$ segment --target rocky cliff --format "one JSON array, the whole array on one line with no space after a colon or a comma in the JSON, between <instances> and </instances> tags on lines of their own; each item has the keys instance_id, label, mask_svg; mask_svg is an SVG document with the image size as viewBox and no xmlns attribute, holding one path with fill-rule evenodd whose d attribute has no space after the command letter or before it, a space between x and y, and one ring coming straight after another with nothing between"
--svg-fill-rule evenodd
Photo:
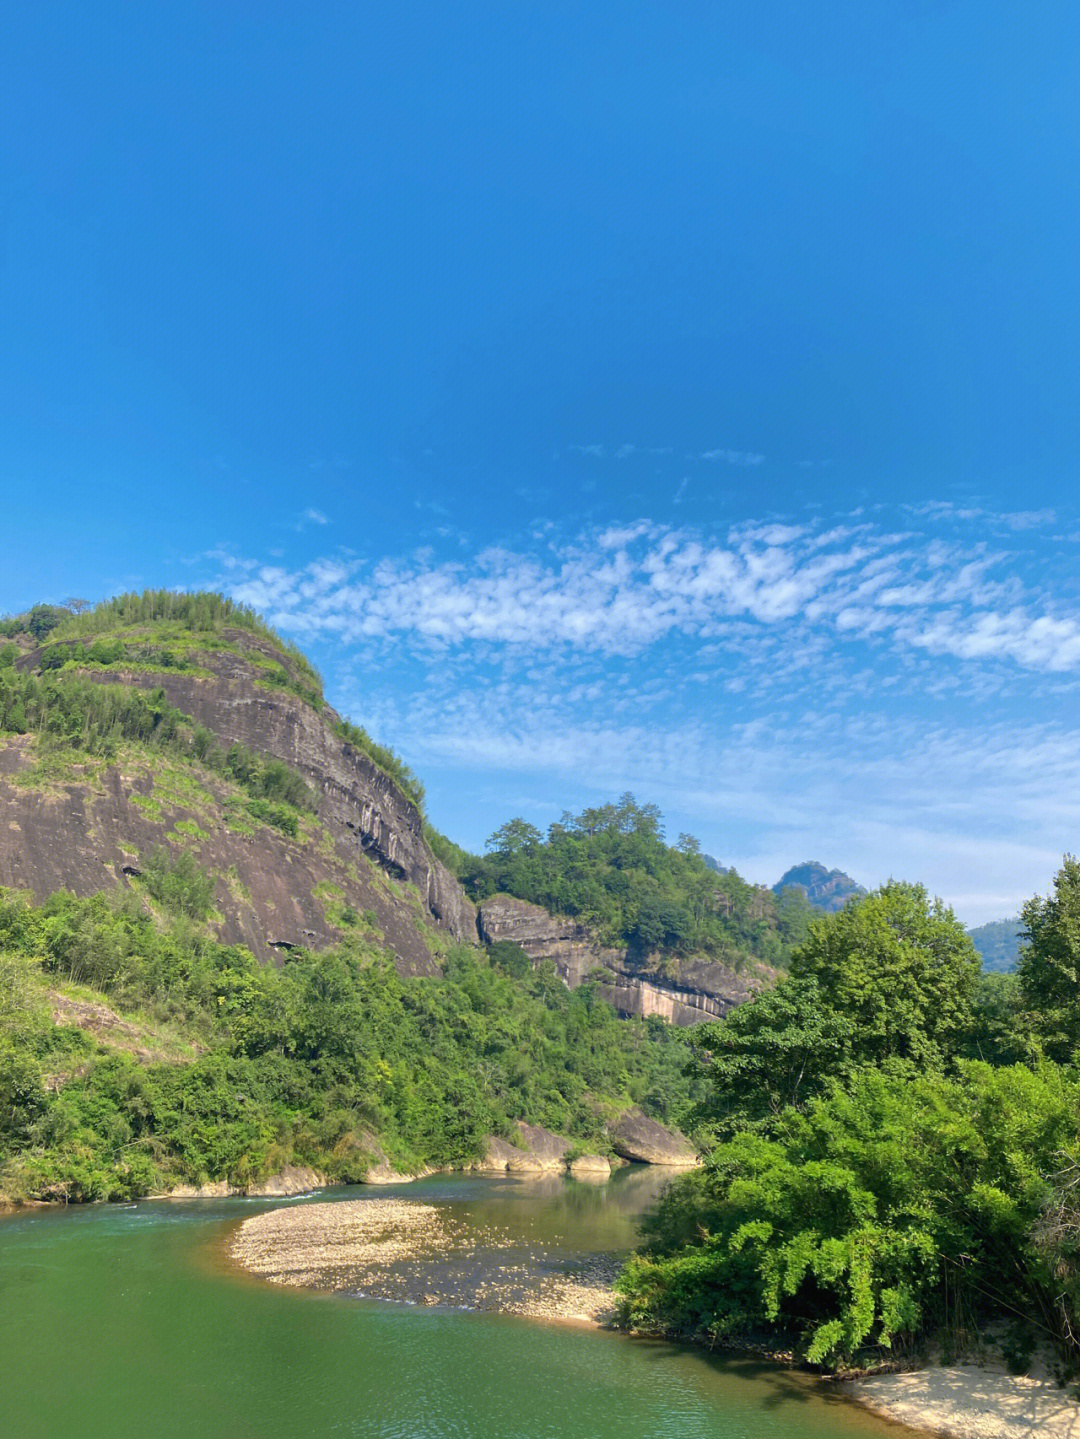
<instances>
[{"instance_id":1,"label":"rocky cliff","mask_svg":"<svg viewBox=\"0 0 1080 1439\"><path fill-rule=\"evenodd\" d=\"M265 680L268 662L288 671L288 660L262 637L240 629L222 631L221 646L190 652L186 669L85 668L85 679L163 690L169 702L228 745L236 742L284 762L303 777L316 797L316 813L293 839L266 824L236 821L233 788L218 776L128 746L114 763L89 762L37 774L35 740L29 735L0 737L0 886L29 889L39 898L63 887L82 896L138 876L139 858L159 844L192 850L201 866L218 876L219 935L228 942L241 942L266 959L296 946L320 947L341 939L343 912L355 911L382 934L406 973L433 973L436 968L424 922L458 940L476 943L475 913L456 880L432 854L424 841L421 816L395 783L367 754L335 733L337 715ZM36 669L41 650L20 656L18 669Z\"/></svg>"},{"instance_id":2,"label":"rocky cliff","mask_svg":"<svg viewBox=\"0 0 1080 1439\"><path fill-rule=\"evenodd\" d=\"M849 899L866 893L865 889L848 875L837 869L828 869L820 862L810 861L790 868L773 888L774 893L779 894L784 888L791 887L801 889L812 906L829 912L836 912L842 909Z\"/></svg>"},{"instance_id":3,"label":"rocky cliff","mask_svg":"<svg viewBox=\"0 0 1080 1439\"><path fill-rule=\"evenodd\" d=\"M550 960L565 983L574 989L590 976L597 978L599 991L621 1014L645 1016L655 1014L675 1024L690 1025L726 1014L761 987L761 979L748 981L720 963L697 960L668 961L663 970L647 964L643 967L632 965L624 952L598 946L586 929L570 917L553 915L540 907L509 896L497 895L481 903L478 915L479 934L484 943L514 942L535 962Z\"/></svg>"},{"instance_id":4,"label":"rocky cliff","mask_svg":"<svg viewBox=\"0 0 1080 1439\"><path fill-rule=\"evenodd\" d=\"M478 916L456 879L432 853L424 839L422 816L395 779L357 743L332 709L321 702L301 661L264 633L225 625L212 634L173 634L173 648L136 627L108 640L107 660L95 663L93 636L22 648L14 664L20 672L55 671L103 686L124 685L163 693L169 704L215 736L221 746L242 745L255 754L278 759L303 778L314 797L314 813L301 815L294 836L254 817L234 783L188 758L139 744L123 744L114 760L44 757L34 734L0 735L0 886L31 890L40 899L61 888L85 896L108 886L138 883L142 861L159 846L189 852L216 880L214 925L220 940L244 944L263 959L279 958L292 947L326 948L356 925L386 943L404 973L434 974L440 943L512 940L535 961L551 959L570 988L594 975L601 993L622 1015L657 1016L681 1026L722 1015L749 997L768 975L748 980L719 963L688 959L632 963L624 952L600 947L580 924L506 895L487 900Z\"/></svg>"}]
</instances>

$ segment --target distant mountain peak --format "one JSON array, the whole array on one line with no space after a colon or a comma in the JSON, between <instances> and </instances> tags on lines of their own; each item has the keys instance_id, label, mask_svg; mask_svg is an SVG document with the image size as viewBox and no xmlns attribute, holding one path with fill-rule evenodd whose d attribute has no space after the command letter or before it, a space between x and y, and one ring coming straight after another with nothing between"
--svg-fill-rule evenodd
<instances>
[{"instance_id":1,"label":"distant mountain peak","mask_svg":"<svg viewBox=\"0 0 1080 1439\"><path fill-rule=\"evenodd\" d=\"M811 904L826 911L841 910L850 898L867 893L866 889L845 873L837 869L829 869L819 861L806 861L789 869L772 889L778 895L783 888L794 887L802 890Z\"/></svg>"}]
</instances>

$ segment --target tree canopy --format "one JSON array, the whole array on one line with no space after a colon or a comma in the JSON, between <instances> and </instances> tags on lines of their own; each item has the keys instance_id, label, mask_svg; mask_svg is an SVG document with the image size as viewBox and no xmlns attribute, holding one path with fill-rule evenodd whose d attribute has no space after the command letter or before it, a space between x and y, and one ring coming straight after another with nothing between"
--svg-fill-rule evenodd
<instances>
[{"instance_id":1,"label":"tree canopy","mask_svg":"<svg viewBox=\"0 0 1080 1439\"><path fill-rule=\"evenodd\" d=\"M781 898L744 880L733 870L718 873L701 853L697 840L683 833L674 847L665 843L663 818L656 805L639 803L629 791L614 803L586 808L578 815L567 812L543 834L521 816L510 819L490 836L485 857L467 855L444 842L435 851L452 864L468 893L477 901L504 892L578 919L604 944L627 949L631 958L701 956L722 960L737 969L752 958L783 966L793 946L804 937L812 910L802 893L787 890Z\"/></svg>"},{"instance_id":2,"label":"tree canopy","mask_svg":"<svg viewBox=\"0 0 1080 1439\"><path fill-rule=\"evenodd\" d=\"M1023 911L1028 939L1019 977L981 974L977 953L953 914L918 885L891 883L814 922L777 988L691 1035L705 1092L696 1110L698 1133L707 1145L705 1168L672 1184L648 1223L645 1247L622 1274L623 1322L645 1330L719 1338L761 1338L831 1367L912 1349L931 1330L953 1345L982 1320L1018 1311L1057 1339L1070 1365L1080 1364L1080 1207L1080 1082L1070 1061L1080 1038L1077 974L1080 867L1068 856L1049 897L1032 899Z\"/></svg>"}]
</instances>

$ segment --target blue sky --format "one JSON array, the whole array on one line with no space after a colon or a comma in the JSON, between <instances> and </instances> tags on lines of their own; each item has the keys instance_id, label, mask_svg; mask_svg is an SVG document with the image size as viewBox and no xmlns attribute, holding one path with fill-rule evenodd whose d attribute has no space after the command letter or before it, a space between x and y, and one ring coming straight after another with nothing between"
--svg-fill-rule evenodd
<instances>
[{"instance_id":1,"label":"blue sky","mask_svg":"<svg viewBox=\"0 0 1080 1439\"><path fill-rule=\"evenodd\" d=\"M527 4L428 6L40 4L7 9L3 23L0 459L5 483L0 608L148 585L219 585L255 604L314 654L334 702L401 751L425 779L438 827L473 847L512 812L540 823L629 787L750 877L771 883L787 865L814 856L875 884L891 875L922 879L972 921L1004 914L1048 880L1080 832L1078 457L1080 453L1080 93L1073 70L1080 25L1073 7L935 3Z\"/></svg>"}]
</instances>

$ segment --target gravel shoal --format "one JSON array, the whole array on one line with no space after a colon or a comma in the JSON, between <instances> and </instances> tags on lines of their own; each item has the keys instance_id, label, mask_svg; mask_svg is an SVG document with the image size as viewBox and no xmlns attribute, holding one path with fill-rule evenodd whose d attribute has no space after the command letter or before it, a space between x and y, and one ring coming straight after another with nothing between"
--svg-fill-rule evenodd
<instances>
[{"instance_id":1,"label":"gravel shoal","mask_svg":"<svg viewBox=\"0 0 1080 1439\"><path fill-rule=\"evenodd\" d=\"M612 1284L621 1264L617 1256L602 1254L566 1259L539 1243L515 1243L494 1226L466 1225L447 1209L416 1201L397 1199L366 1199L275 1209L243 1221L230 1244L230 1256L248 1271L275 1283L427 1305L442 1305L505 1312L529 1317L603 1325L611 1322L614 1306Z\"/></svg>"},{"instance_id":2,"label":"gravel shoal","mask_svg":"<svg viewBox=\"0 0 1080 1439\"><path fill-rule=\"evenodd\" d=\"M880 1376L855 1382L854 1393L867 1407L883 1417L955 1439L1080 1439L1080 1406L1071 1392L1060 1387L1048 1373L1014 1376L995 1363L934 1367Z\"/></svg>"}]
</instances>

